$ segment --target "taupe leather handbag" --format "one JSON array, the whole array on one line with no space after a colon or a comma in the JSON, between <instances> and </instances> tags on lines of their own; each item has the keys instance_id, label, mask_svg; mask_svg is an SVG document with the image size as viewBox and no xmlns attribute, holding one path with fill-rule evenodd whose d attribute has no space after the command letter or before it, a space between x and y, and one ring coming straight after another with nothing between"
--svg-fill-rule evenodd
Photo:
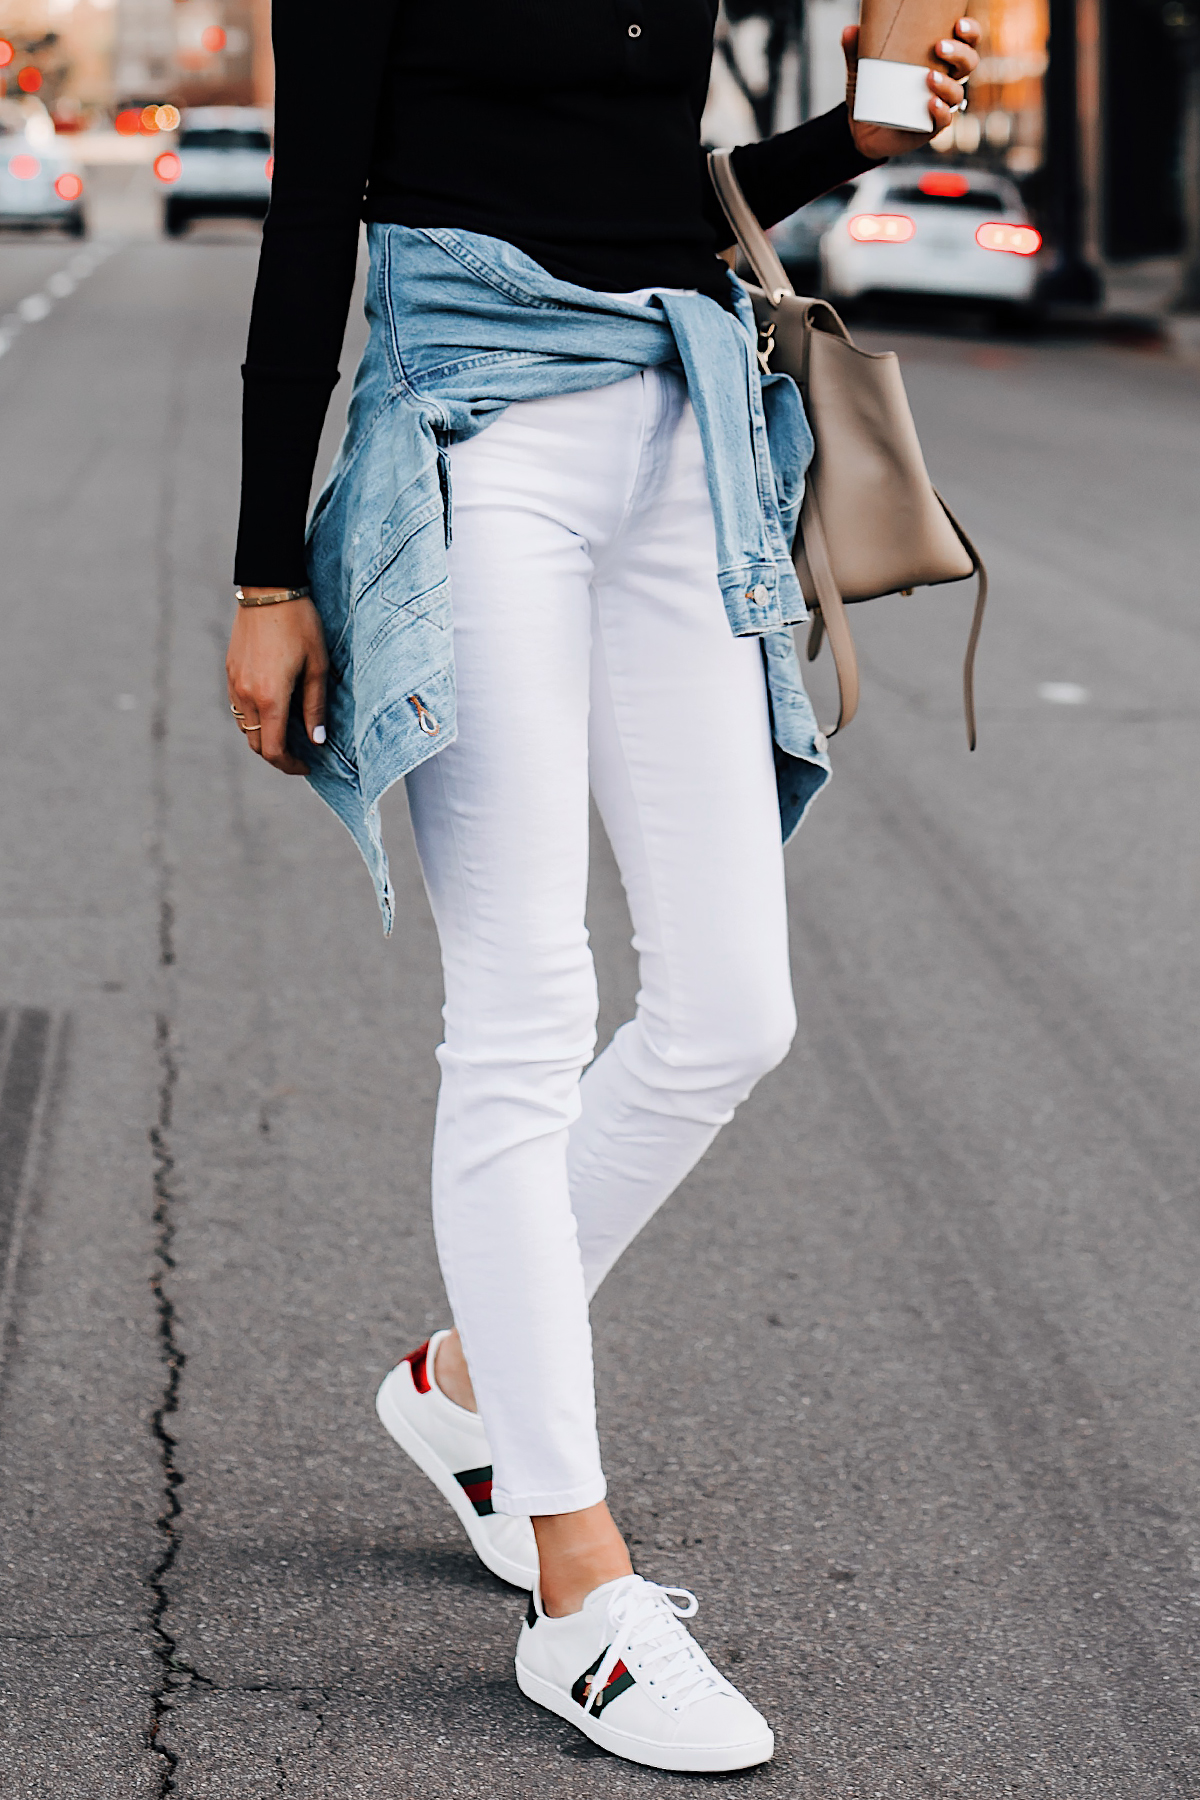
<instances>
[{"instance_id":1,"label":"taupe leather handbag","mask_svg":"<svg viewBox=\"0 0 1200 1800\"><path fill-rule=\"evenodd\" d=\"M839 718L827 736L848 724L857 710L859 691L857 659L844 604L978 575L978 589L963 669L963 698L969 748L975 750L974 661L987 595L987 573L979 554L929 480L895 353L871 353L856 346L835 310L824 300L796 295L775 251L742 194L726 150L708 157L714 188L758 285L748 287L759 328L759 357L763 367L790 374L799 386L816 445L792 555L805 597L813 612L806 655L813 661L827 635L836 667L840 699Z\"/></svg>"}]
</instances>

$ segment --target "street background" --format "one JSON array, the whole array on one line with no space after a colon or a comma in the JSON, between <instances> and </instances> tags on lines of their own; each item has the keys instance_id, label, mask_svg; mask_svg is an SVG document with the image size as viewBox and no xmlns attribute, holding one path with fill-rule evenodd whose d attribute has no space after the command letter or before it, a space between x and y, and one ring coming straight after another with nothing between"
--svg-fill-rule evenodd
<instances>
[{"instance_id":1,"label":"street background","mask_svg":"<svg viewBox=\"0 0 1200 1800\"><path fill-rule=\"evenodd\" d=\"M602 1426L613 1508L644 1574L698 1591L700 1638L777 1727L776 1761L716 1785L801 1800L966 1794L1147 1799L1200 1793L1197 1609L1200 1605L1196 878L1200 374L1152 329L1109 340L1067 318L1042 337L863 328L861 342L898 348L933 477L982 545L994 582L979 669L981 749L967 756L957 696L969 592L948 587L855 610L865 686L861 717L835 747L835 782L790 850L798 1043L607 1282L594 1311ZM618 1765L516 1693L510 1663L523 1602L477 1566L447 1510L376 1425L371 1396L385 1368L445 1320L426 1195L441 980L401 792L385 803L400 922L388 943L351 840L308 791L251 758L228 719L223 673L238 465L239 374L258 232L225 222L164 242L146 164L96 169L90 239L0 242L0 534L4 563L0 975L0 1788L17 1797L288 1796L563 1800L711 1792L714 1782ZM608 1035L631 1006L635 978L619 881L597 833L591 916ZM331 456L361 328L354 318L322 455Z\"/></svg>"}]
</instances>

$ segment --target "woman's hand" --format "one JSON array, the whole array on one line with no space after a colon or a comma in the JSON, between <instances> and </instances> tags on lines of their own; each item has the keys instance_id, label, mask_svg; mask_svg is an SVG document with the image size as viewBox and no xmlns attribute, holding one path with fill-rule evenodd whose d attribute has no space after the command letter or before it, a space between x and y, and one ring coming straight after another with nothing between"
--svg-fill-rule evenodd
<instances>
[{"instance_id":1,"label":"woman's hand","mask_svg":"<svg viewBox=\"0 0 1200 1800\"><path fill-rule=\"evenodd\" d=\"M936 47L937 55L950 73L931 69L928 78L930 93L931 137L946 127L963 98L965 81L979 63L977 48L982 28L972 18L964 17L956 22L954 38L940 41ZM929 139L918 133L855 120L853 116L857 73L859 28L851 25L843 31L841 40L847 67L847 101L853 138L859 153L874 162L913 150Z\"/></svg>"},{"instance_id":2,"label":"woman's hand","mask_svg":"<svg viewBox=\"0 0 1200 1800\"><path fill-rule=\"evenodd\" d=\"M298 683L302 684L303 719L308 737L315 745L325 742L324 709L328 661L320 618L310 598L302 598L256 608L239 607L232 630L226 665L230 707L252 750L283 772L303 776L309 769L286 750L286 730L292 695ZM248 597L273 591L265 588L245 588Z\"/></svg>"}]
</instances>

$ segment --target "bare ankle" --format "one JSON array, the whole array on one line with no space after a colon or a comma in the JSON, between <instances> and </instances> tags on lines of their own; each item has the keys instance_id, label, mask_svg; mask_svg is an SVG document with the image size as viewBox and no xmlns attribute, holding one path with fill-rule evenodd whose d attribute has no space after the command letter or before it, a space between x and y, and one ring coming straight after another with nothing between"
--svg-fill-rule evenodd
<instances>
[{"instance_id":1,"label":"bare ankle","mask_svg":"<svg viewBox=\"0 0 1200 1800\"><path fill-rule=\"evenodd\" d=\"M577 1512L533 1518L533 1525L539 1551L540 1589L544 1611L552 1618L578 1612L589 1594L601 1585L633 1572L627 1548L604 1502Z\"/></svg>"},{"instance_id":2,"label":"bare ankle","mask_svg":"<svg viewBox=\"0 0 1200 1800\"><path fill-rule=\"evenodd\" d=\"M455 1404L472 1413L478 1410L468 1369L457 1329L453 1329L439 1344L434 1358L433 1375L438 1389Z\"/></svg>"}]
</instances>

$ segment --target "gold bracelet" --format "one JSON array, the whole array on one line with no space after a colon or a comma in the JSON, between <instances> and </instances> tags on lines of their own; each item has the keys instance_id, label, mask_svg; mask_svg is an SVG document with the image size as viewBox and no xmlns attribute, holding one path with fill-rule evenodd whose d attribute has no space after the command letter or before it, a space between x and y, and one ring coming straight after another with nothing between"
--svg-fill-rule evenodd
<instances>
[{"instance_id":1,"label":"gold bracelet","mask_svg":"<svg viewBox=\"0 0 1200 1800\"><path fill-rule=\"evenodd\" d=\"M256 607L276 604L304 597L311 597L311 589L307 586L271 591L255 597L248 597L239 584L234 590L238 604L243 607Z\"/></svg>"}]
</instances>

